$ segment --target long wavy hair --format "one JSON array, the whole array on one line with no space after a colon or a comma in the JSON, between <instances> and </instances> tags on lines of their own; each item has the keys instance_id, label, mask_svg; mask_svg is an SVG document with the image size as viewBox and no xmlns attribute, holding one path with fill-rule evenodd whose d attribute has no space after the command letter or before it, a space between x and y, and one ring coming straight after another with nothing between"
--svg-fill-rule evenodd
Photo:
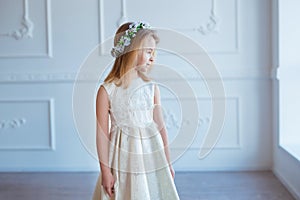
<instances>
[{"instance_id":1,"label":"long wavy hair","mask_svg":"<svg viewBox=\"0 0 300 200\"><path fill-rule=\"evenodd\" d=\"M112 68L110 72L105 79L104 82L109 83L114 82L118 86L122 86L126 89L129 85L131 80L127 75L129 71L134 69L137 64L138 56L144 42L148 37L153 37L157 45L158 41L159 43L159 38L155 30L149 29L140 29L136 34L136 36L131 39L130 45L125 47L124 51L121 55L116 58ZM120 26L116 32L114 39L114 45L116 46L122 35L124 35L125 31L129 29L129 25L133 23L131 21ZM150 81L151 79L144 74L138 71L138 75L145 81Z\"/></svg>"}]
</instances>

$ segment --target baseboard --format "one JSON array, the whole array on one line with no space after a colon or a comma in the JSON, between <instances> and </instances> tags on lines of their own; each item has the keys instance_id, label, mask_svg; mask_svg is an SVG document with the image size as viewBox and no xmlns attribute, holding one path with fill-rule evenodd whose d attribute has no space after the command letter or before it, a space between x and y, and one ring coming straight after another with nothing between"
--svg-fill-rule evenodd
<instances>
[{"instance_id":1,"label":"baseboard","mask_svg":"<svg viewBox=\"0 0 300 200\"><path fill-rule=\"evenodd\" d=\"M209 172L213 171L228 172L235 172L252 171L272 171L272 169L268 166L260 166L242 167L216 167L194 168L183 168L177 167L175 166L174 168L176 172Z\"/></svg>"},{"instance_id":2,"label":"baseboard","mask_svg":"<svg viewBox=\"0 0 300 200\"><path fill-rule=\"evenodd\" d=\"M94 167L95 166L87 168L88 167L52 167L45 167L41 168L27 167L20 168L16 167L4 168L6 167L0 167L0 172L99 172L100 168L98 166ZM238 167L202 167L204 168L196 167L181 167L173 166L176 172L210 172L214 171L225 172L232 172L253 171L272 171L272 169L268 166L258 166Z\"/></svg>"},{"instance_id":3,"label":"baseboard","mask_svg":"<svg viewBox=\"0 0 300 200\"><path fill-rule=\"evenodd\" d=\"M30 172L28 173L37 172L73 172L99 172L100 170L100 168L98 167L94 167L88 168L84 167L80 168L64 167L44 168L35 168L31 167L25 168L20 168L22 169L15 167L17 168L0 168L0 173L6 173L4 172L12 173L17 172L15 173L21 172L25 172L23 173Z\"/></svg>"},{"instance_id":4,"label":"baseboard","mask_svg":"<svg viewBox=\"0 0 300 200\"><path fill-rule=\"evenodd\" d=\"M300 191L298 191L294 188L292 184L288 183L290 182L284 178L280 173L280 172L273 168L272 170L274 174L281 182L293 196L296 200L300 200Z\"/></svg>"}]
</instances>

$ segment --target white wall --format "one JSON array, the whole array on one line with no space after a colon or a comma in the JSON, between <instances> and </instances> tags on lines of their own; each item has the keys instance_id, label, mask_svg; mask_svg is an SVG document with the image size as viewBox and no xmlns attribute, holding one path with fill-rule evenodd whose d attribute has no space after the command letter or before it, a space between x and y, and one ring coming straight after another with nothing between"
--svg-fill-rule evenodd
<instances>
[{"instance_id":1,"label":"white wall","mask_svg":"<svg viewBox=\"0 0 300 200\"><path fill-rule=\"evenodd\" d=\"M222 76L226 94L226 117L222 135L215 149L205 159L199 159L198 155L201 139L208 128L212 112L207 108L210 103L208 94L204 87L204 81L197 79L187 70L185 75L195 88L200 106L200 118L203 122L200 126L197 138L190 149L174 164L176 170L255 170L270 169L272 165L272 96L271 29L271 0L212 0L204 1L192 0L184 3L180 1L115 1L94 0L90 1L80 0L76 1L66 0L59 1L43 0L25 0L21 3L16 1L1 2L0 11L1 15L0 38L0 90L1 125L0 130L0 171L24 171L98 170L98 162L92 158L81 144L74 126L72 111L72 89L77 70L91 49L99 42L103 41L114 33L120 20L126 19L135 21L141 19L150 22L153 26L174 29L193 38L207 50ZM33 24L32 37L16 39L3 34L21 27L23 8L28 3L28 16ZM184 72L186 67L172 57L163 54L158 58L159 62L165 63ZM168 99L167 93L163 93L163 102L170 115L177 115ZM170 135L173 127L176 120L169 123ZM210 18L215 16L218 20L215 25ZM204 29L208 25L213 25L211 29ZM198 56L195 52L189 52Z\"/></svg>"},{"instance_id":2,"label":"white wall","mask_svg":"<svg viewBox=\"0 0 300 200\"><path fill-rule=\"evenodd\" d=\"M274 2L273 7L274 43L273 64L275 68L278 67L278 73L277 80L274 81L274 132L274 159L273 170L276 175L297 199L300 199L300 177L299 173L300 169L300 162L299 158L300 154L299 119L300 106L299 99L299 88L300 82L298 76L300 72L299 45L300 45L299 32L300 34L299 21L290 19L299 18L299 14L298 9L300 5L300 1L289 0L279 1ZM294 154L295 149L298 153Z\"/></svg>"}]
</instances>

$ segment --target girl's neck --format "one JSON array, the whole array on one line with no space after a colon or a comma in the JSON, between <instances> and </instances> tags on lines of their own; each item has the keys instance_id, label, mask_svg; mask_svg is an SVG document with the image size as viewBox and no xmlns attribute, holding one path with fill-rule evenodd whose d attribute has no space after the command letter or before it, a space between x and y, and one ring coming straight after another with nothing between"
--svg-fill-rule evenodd
<instances>
[{"instance_id":1,"label":"girl's neck","mask_svg":"<svg viewBox=\"0 0 300 200\"><path fill-rule=\"evenodd\" d=\"M130 79L133 80L139 78L139 76L138 72L134 67L129 74Z\"/></svg>"}]
</instances>

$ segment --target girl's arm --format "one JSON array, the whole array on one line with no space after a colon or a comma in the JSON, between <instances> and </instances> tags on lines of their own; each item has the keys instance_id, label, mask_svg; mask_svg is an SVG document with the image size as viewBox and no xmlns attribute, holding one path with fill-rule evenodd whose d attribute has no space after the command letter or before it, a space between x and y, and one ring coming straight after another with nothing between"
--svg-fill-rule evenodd
<instances>
[{"instance_id":1,"label":"girl's arm","mask_svg":"<svg viewBox=\"0 0 300 200\"><path fill-rule=\"evenodd\" d=\"M109 102L108 95L106 91L103 86L101 86L98 91L97 95L96 104L96 116L97 118L96 141L98 157L100 164L101 171L102 175L102 184L107 193L111 196L113 192L114 179L110 169L108 165L109 147L110 140L109 139L109 129Z\"/></svg>"},{"instance_id":2,"label":"girl's arm","mask_svg":"<svg viewBox=\"0 0 300 200\"><path fill-rule=\"evenodd\" d=\"M174 179L175 173L172 167L170 159L170 153L168 143L168 135L167 130L164 123L162 111L161 106L160 97L160 93L159 89L157 85L155 85L154 100L155 107L154 108L154 120L157 124L163 141L166 158L168 162L168 163L173 177Z\"/></svg>"}]
</instances>

